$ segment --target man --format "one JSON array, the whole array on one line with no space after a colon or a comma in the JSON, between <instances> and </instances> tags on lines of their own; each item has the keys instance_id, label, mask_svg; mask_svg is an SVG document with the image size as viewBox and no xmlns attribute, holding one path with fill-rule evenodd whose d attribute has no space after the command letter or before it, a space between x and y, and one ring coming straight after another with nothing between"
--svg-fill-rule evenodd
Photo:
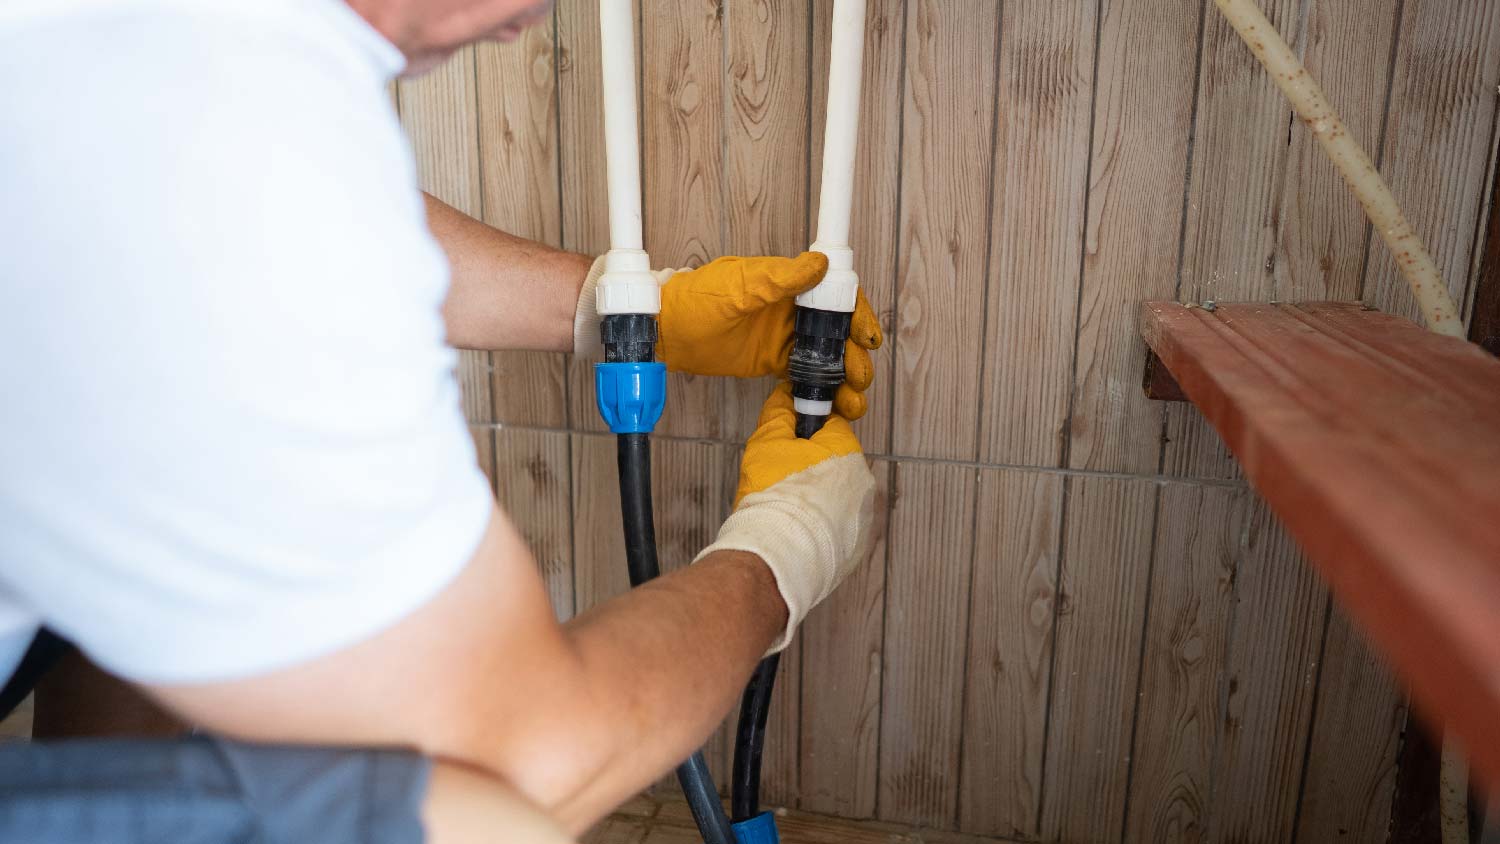
<instances>
[{"instance_id":1,"label":"man","mask_svg":"<svg viewBox=\"0 0 1500 844\"><path fill-rule=\"evenodd\" d=\"M788 641L801 618L849 572L868 533L872 479L846 420L861 415L879 330L866 303L855 316L846 387L826 428L812 440L795 440L786 388L773 392L745 452L735 513L696 563L559 626L554 619L530 552L485 488L460 414L451 347L586 351L597 343L589 260L500 233L416 192L411 158L383 89L394 73L423 71L469 40L510 38L546 17L548 4L522 0L9 0L0 14L0 248L0 392L0 677L43 624L195 725L240 739L304 745L411 748L439 761L423 809L430 840L462 840L466 823L495 833L541 823L575 835L683 759L725 714L758 658ZM678 371L750 377L784 372L794 296L822 278L821 255L791 259L723 259L691 272L664 275L660 357ZM256 770L259 749L225 745L178 769L211 768L194 782ZM28 750L35 775L62 789L87 748ZM382 755L385 806L403 805L429 781L419 759L398 777ZM278 806L274 786L249 804Z\"/></svg>"}]
</instances>

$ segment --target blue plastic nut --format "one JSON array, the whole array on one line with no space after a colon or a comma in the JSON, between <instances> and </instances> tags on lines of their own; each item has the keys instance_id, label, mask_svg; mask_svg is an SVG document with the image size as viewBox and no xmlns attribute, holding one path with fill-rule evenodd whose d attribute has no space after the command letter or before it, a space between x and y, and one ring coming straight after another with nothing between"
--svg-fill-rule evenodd
<instances>
[{"instance_id":1,"label":"blue plastic nut","mask_svg":"<svg viewBox=\"0 0 1500 844\"><path fill-rule=\"evenodd\" d=\"M773 812L767 811L746 820L732 825L738 844L779 844L779 836Z\"/></svg>"},{"instance_id":2,"label":"blue plastic nut","mask_svg":"<svg viewBox=\"0 0 1500 844\"><path fill-rule=\"evenodd\" d=\"M658 362L643 363L595 363L596 398L601 416L615 434L635 433L650 433L660 418L664 407L666 387L666 365Z\"/></svg>"}]
</instances>

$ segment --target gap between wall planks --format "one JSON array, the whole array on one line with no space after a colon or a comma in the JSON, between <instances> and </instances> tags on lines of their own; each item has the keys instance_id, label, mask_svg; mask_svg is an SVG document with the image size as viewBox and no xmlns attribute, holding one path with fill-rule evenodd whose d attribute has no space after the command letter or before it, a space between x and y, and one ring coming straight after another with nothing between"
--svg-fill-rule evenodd
<instances>
[{"instance_id":1,"label":"gap between wall planks","mask_svg":"<svg viewBox=\"0 0 1500 844\"><path fill-rule=\"evenodd\" d=\"M1118 818L1099 834L1139 840L1134 830L1164 815L1149 793L1160 779L1193 777L1215 796L1196 818L1201 830L1296 829L1299 840L1380 840L1404 706L1388 675L1336 609L1326 614L1319 586L1308 592L1288 548L1254 564L1265 570L1236 588L1232 617L1200 619L1227 643L1204 661L1224 666L1220 706L1228 707L1227 681L1269 684L1253 694L1238 686L1233 709L1214 710L1208 762L1188 748L1149 762L1162 712L1132 702L1120 729L1104 736L1138 756L1121 770L1086 756L1099 706L1087 696L1100 684L1132 694L1162 694L1165 606L1224 606L1208 581L1195 580L1211 541L1181 546L1195 499L1246 496L1233 517L1247 524L1254 508L1211 442L1162 445L1163 412L1137 396L1141 354L1132 319L1140 298L1167 295L1186 266L1239 254L1203 232L1273 231L1274 269L1247 296L1287 295L1320 284L1351 297L1368 262L1372 288L1380 246L1301 127L1256 140L1281 160L1267 190L1240 190L1239 204L1193 210L1187 193L1238 176L1199 158L1227 136L1235 110L1227 88L1205 98L1211 56L1234 46L1204 40L1214 11L1166 0L1042 4L871 0L853 243L865 287L887 327L872 411L859 428L906 526L893 525L877 575L869 565L806 623L793 766L774 763L776 796L805 808L861 816L928 817L988 835L1094 827L1058 801L1084 793ZM659 266L732 253L737 237L806 248L782 211L805 229L815 217L829 2L685 0L640 19L647 239ZM533 32L522 44L467 51L429 78L398 83L424 186L464 209L586 253L606 247L595 2L561 0L551 33ZM1284 23L1347 115L1379 137L1390 86L1389 129L1379 138L1367 138L1402 201L1458 211L1474 228L1484 201L1462 176L1491 155L1495 57L1490 19L1465 0L1454 21L1407 2L1399 34L1393 8L1384 18L1352 0L1306 0ZM464 354L464 394L481 461L537 551L551 594L567 615L567 587L578 609L623 588L612 439L598 432L588 363L545 358L544 395L516 403L513 371ZM720 384L675 384L666 437L657 448L658 508L684 547L706 541L727 509L748 402ZM1149 577L1120 633L1137 644L1110 677L1069 677L1080 625L1092 630L1102 619L1078 617L1072 587L1100 596L1096 575ZM553 507L525 514L517 502L538 495L539 454L575 512L564 524ZM794 166L762 171L779 189L759 191L751 149L801 143ZM945 703L909 687L913 654L940 652L945 661L917 666L954 696ZM915 589L961 580L962 627ZM937 491L969 493L946 532L930 513ZM784 33L765 29L787 16L807 23L785 36L807 46L806 56L772 50ZM1111 549L1100 517L1131 535L1144 530L1148 550ZM935 360L970 368L913 391ZM802 138L781 118L775 97L810 118ZM917 488L899 481L904 474L970 477ZM949 758L913 744L919 731L958 751ZM722 780L727 737L709 741L711 763ZM1291 679L1321 653L1314 691ZM1217 808L1242 788L1264 806ZM1056 472L1057 468L1150 475L1149 480ZM543 196L557 211L496 206ZM1120 784L1116 794L1089 792L1077 777ZM960 419L938 399L975 397ZM1421 65L1467 64L1433 80ZM1251 658L1265 636L1282 656ZM1418 49L1407 42L1406 27L1424 26ZM537 161L556 187L522 169ZM1128 610L1118 594L1099 613ZM974 32L957 33L952 18L965 16Z\"/></svg>"}]
</instances>

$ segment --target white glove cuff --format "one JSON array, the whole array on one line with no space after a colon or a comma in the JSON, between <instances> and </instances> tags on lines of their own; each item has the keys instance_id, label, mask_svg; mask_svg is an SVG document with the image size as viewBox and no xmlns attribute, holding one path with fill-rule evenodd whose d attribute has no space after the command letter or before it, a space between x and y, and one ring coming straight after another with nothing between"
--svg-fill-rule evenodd
<instances>
[{"instance_id":1,"label":"white glove cuff","mask_svg":"<svg viewBox=\"0 0 1500 844\"><path fill-rule=\"evenodd\" d=\"M784 650L808 612L828 596L866 554L873 513L873 478L862 454L853 454L830 459L787 477L767 490L746 496L724 524L715 542L699 554L694 562L717 550L736 550L757 554L770 568L789 614L786 627L766 655Z\"/></svg>"},{"instance_id":2,"label":"white glove cuff","mask_svg":"<svg viewBox=\"0 0 1500 844\"><path fill-rule=\"evenodd\" d=\"M586 276L576 305L573 329L574 341L574 354L586 360L603 360L604 352L601 336L600 317L597 310L597 286L604 272L604 255L595 258ZM663 285L677 271L672 269L652 270L659 285Z\"/></svg>"}]
</instances>

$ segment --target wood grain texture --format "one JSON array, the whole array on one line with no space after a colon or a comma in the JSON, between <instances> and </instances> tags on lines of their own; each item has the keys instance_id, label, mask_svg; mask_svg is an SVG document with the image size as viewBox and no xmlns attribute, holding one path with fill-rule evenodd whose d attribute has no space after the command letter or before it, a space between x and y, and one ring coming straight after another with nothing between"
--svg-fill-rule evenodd
<instances>
[{"instance_id":1,"label":"wood grain texture","mask_svg":"<svg viewBox=\"0 0 1500 844\"><path fill-rule=\"evenodd\" d=\"M1056 585L1064 482L1060 474L986 469L979 471L966 683L964 693L963 744L958 827L966 831L1005 836L1035 835L1039 805L1052 653Z\"/></svg>"},{"instance_id":2,"label":"wood grain texture","mask_svg":"<svg viewBox=\"0 0 1500 844\"><path fill-rule=\"evenodd\" d=\"M479 217L483 209L478 143L478 125L475 74L475 47L465 47L438 68L421 77L396 82L402 122L412 144L420 187L429 193L470 216ZM465 416L470 423L494 422L490 386L490 361L488 352L460 350L458 371Z\"/></svg>"},{"instance_id":3,"label":"wood grain texture","mask_svg":"<svg viewBox=\"0 0 1500 844\"><path fill-rule=\"evenodd\" d=\"M1115 840L1122 827L1131 750L1131 728L1137 708L1137 676L1148 591L1156 487L1151 482L1079 475L1068 479L1053 669L1040 824L1041 838L1071 842Z\"/></svg>"},{"instance_id":4,"label":"wood grain texture","mask_svg":"<svg viewBox=\"0 0 1500 844\"><path fill-rule=\"evenodd\" d=\"M589 255L600 255L609 249L606 171L603 126L602 80L598 3L591 0L560 0L556 7L558 119L559 129L558 146L561 192L561 247ZM595 402L593 360L570 359L568 369L568 425L575 430L606 432Z\"/></svg>"},{"instance_id":5,"label":"wood grain texture","mask_svg":"<svg viewBox=\"0 0 1500 844\"><path fill-rule=\"evenodd\" d=\"M893 484L887 580L879 786L877 815L882 819L950 829L956 822L964 672L964 643L967 632L976 481L974 468L943 464L896 464Z\"/></svg>"},{"instance_id":6,"label":"wood grain texture","mask_svg":"<svg viewBox=\"0 0 1500 844\"><path fill-rule=\"evenodd\" d=\"M859 284L879 317L886 343L872 355L876 377L866 395L870 410L855 426L867 454L891 453L891 418L894 395L896 264L898 241L906 12L906 0L867 0L861 105L850 235ZM810 153L809 221L814 229L819 208L829 44L833 3L822 0L812 2Z\"/></svg>"},{"instance_id":7,"label":"wood grain texture","mask_svg":"<svg viewBox=\"0 0 1500 844\"><path fill-rule=\"evenodd\" d=\"M808 229L809 111L809 5L770 0L724 4L727 59L725 89L727 101L724 132L725 220L724 254L793 256L805 250L811 240ZM731 380L724 385L724 435L741 440L753 432L762 404L774 383L773 379Z\"/></svg>"},{"instance_id":8,"label":"wood grain texture","mask_svg":"<svg viewBox=\"0 0 1500 844\"><path fill-rule=\"evenodd\" d=\"M1296 834L1297 841L1386 842L1391 818L1400 744L1407 717L1404 696L1389 669L1342 610L1335 604L1326 636Z\"/></svg>"},{"instance_id":9,"label":"wood grain texture","mask_svg":"<svg viewBox=\"0 0 1500 844\"><path fill-rule=\"evenodd\" d=\"M976 452L978 415L973 400L979 385L979 360L983 342L984 278L988 250L995 83L994 51L999 23L998 7L990 3L959 6L934 0L911 0L907 8L905 97L902 159L900 253L897 287L900 302L897 329L893 450L903 455L972 460Z\"/></svg>"},{"instance_id":10,"label":"wood grain texture","mask_svg":"<svg viewBox=\"0 0 1500 844\"><path fill-rule=\"evenodd\" d=\"M1328 599L1327 590L1261 501L1252 513L1245 555L1239 569L1233 633L1228 648L1225 708L1215 750L1214 809L1208 829L1208 840L1289 840L1293 832Z\"/></svg>"},{"instance_id":11,"label":"wood grain texture","mask_svg":"<svg viewBox=\"0 0 1500 844\"><path fill-rule=\"evenodd\" d=\"M645 246L655 267L696 267L724 254L724 122L726 110L723 75L724 36L718 0L682 0L666 14L642 14L639 27L642 43L642 118L644 126L642 179ZM721 422L723 380L675 373L669 379L666 409L657 429L658 433L697 437L719 437L725 429Z\"/></svg>"},{"instance_id":12,"label":"wood grain texture","mask_svg":"<svg viewBox=\"0 0 1500 844\"><path fill-rule=\"evenodd\" d=\"M1409 2L1404 5L1381 168L1405 214L1430 251L1456 301L1465 302L1476 228L1485 201L1478 189L1484 182L1492 148L1497 86L1500 82L1500 5L1482 0L1454 0L1440 4ZM1362 300L1382 310L1420 319L1417 309L1388 249L1376 238L1369 245L1367 273L1362 290Z\"/></svg>"},{"instance_id":13,"label":"wood grain texture","mask_svg":"<svg viewBox=\"0 0 1500 844\"><path fill-rule=\"evenodd\" d=\"M1210 8L1205 19L1182 252L1177 297L1178 301L1259 301L1271 298L1289 133L1306 129L1293 125L1291 108L1263 67L1222 14ZM1222 441L1190 403L1167 405L1164 468L1168 474L1215 478L1238 478L1238 469ZM1269 0L1257 4L1288 43L1300 52L1305 39L1299 23L1303 0Z\"/></svg>"},{"instance_id":14,"label":"wood grain texture","mask_svg":"<svg viewBox=\"0 0 1500 844\"><path fill-rule=\"evenodd\" d=\"M809 811L854 818L873 817L876 806L881 697L885 584L889 527L890 481L894 466L884 460L871 464L877 483L871 546L863 562L826 601L811 612L801 627L802 649L800 807Z\"/></svg>"},{"instance_id":15,"label":"wood grain texture","mask_svg":"<svg viewBox=\"0 0 1500 844\"><path fill-rule=\"evenodd\" d=\"M1068 407L1086 195L1097 21L1094 3L1005 3L1001 23L998 117L984 355L980 459L990 462L1042 466L1060 465Z\"/></svg>"},{"instance_id":16,"label":"wood grain texture","mask_svg":"<svg viewBox=\"0 0 1500 844\"><path fill-rule=\"evenodd\" d=\"M1371 226L1353 195L1310 131L1295 124L1291 128L1276 245L1273 298L1283 301L1357 300ZM1372 156L1380 151L1400 0L1310 0L1303 33L1303 61L1312 77L1318 81L1351 133Z\"/></svg>"},{"instance_id":17,"label":"wood grain texture","mask_svg":"<svg viewBox=\"0 0 1500 844\"><path fill-rule=\"evenodd\" d=\"M517 40L509 44L489 43L476 46L476 80L478 96L479 139L484 221L514 235L561 247L557 103L554 38L550 25L527 29ZM507 351L491 353L491 390L495 421L518 425L557 427L567 426L566 356L556 353Z\"/></svg>"},{"instance_id":18,"label":"wood grain texture","mask_svg":"<svg viewBox=\"0 0 1500 844\"><path fill-rule=\"evenodd\" d=\"M1134 472L1155 472L1160 454L1161 410L1141 395L1138 385L1145 352L1128 325L1140 300L1171 295L1176 277L1183 185L1192 120L1201 5L1168 0L1106 0L1102 6L1087 221L1077 329L1074 379L1066 465L1077 468Z\"/></svg>"},{"instance_id":19,"label":"wood grain texture","mask_svg":"<svg viewBox=\"0 0 1500 844\"><path fill-rule=\"evenodd\" d=\"M1133 750L1134 765L1127 805L1125 840L1133 842L1193 841L1204 840L1213 803L1214 750L1220 727L1225 672L1241 534L1248 526L1249 494L1242 489L1171 484L1161 487L1151 586L1151 610L1147 619L1140 682L1139 709Z\"/></svg>"},{"instance_id":20,"label":"wood grain texture","mask_svg":"<svg viewBox=\"0 0 1500 844\"><path fill-rule=\"evenodd\" d=\"M630 588L626 563L621 522L615 439L611 435L571 434L571 440L575 597L575 613L579 614L609 598L626 592Z\"/></svg>"},{"instance_id":21,"label":"wood grain texture","mask_svg":"<svg viewBox=\"0 0 1500 844\"><path fill-rule=\"evenodd\" d=\"M571 618L574 612L573 555L573 495L569 435L564 432L499 429L494 432L498 502L520 530L540 569L554 610L560 620Z\"/></svg>"}]
</instances>

